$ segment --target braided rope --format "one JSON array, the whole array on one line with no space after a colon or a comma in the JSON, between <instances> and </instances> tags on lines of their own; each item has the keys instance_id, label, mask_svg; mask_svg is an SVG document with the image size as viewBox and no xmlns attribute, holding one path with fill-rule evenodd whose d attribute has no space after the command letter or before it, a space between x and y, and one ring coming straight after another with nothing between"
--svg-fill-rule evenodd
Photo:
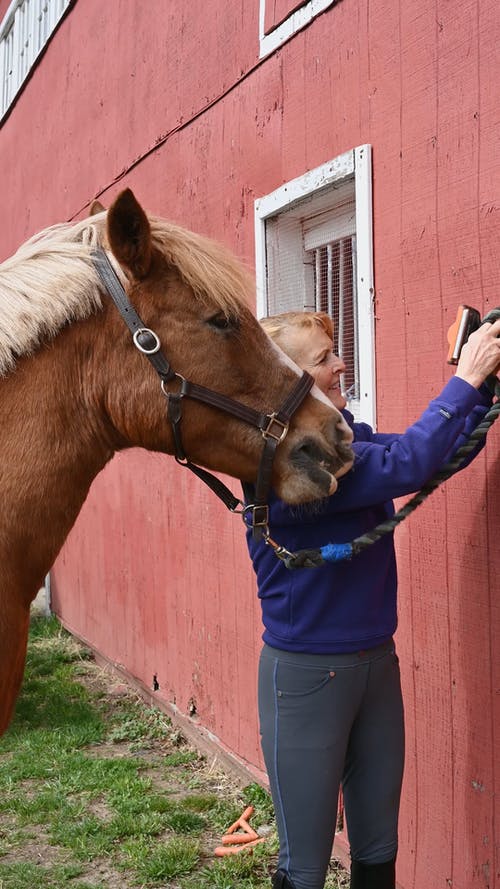
<instances>
[{"instance_id":1,"label":"braided rope","mask_svg":"<svg viewBox=\"0 0 500 889\"><path fill-rule=\"evenodd\" d=\"M451 477L477 445L486 435L488 431L500 414L500 401L499 399L491 408L469 437L468 441L458 449L453 458L427 483L388 521L380 524L374 529L352 541L352 554L357 554L395 528L411 514L438 486ZM500 398L500 384L496 383L495 395Z\"/></svg>"},{"instance_id":2,"label":"braided rope","mask_svg":"<svg viewBox=\"0 0 500 889\"><path fill-rule=\"evenodd\" d=\"M431 493L445 481L452 476L487 433L500 414L500 381L495 377L488 379L487 383L491 382L497 400L470 435L467 442L458 449L453 458L449 461L390 519L377 525L373 530L358 537L349 543L329 543L317 549L306 549L291 553L280 547L269 538L267 542L275 549L275 553L285 564L290 569L318 567L326 562L336 562L349 559L363 551L386 535L393 532L395 528L420 506ZM500 308L495 308L483 319L482 323L491 323L500 317Z\"/></svg>"}]
</instances>

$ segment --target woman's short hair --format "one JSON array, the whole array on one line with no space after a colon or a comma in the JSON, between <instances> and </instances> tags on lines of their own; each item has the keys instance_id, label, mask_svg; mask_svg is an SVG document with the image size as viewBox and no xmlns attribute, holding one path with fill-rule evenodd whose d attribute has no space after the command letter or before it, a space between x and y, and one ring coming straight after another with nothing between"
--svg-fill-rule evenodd
<instances>
[{"instance_id":1,"label":"woman's short hair","mask_svg":"<svg viewBox=\"0 0 500 889\"><path fill-rule=\"evenodd\" d=\"M290 357L294 358L287 339L287 332L292 328L311 328L317 325L321 327L333 342L333 322L330 316L324 312L291 311L260 319L260 323L266 332Z\"/></svg>"}]
</instances>

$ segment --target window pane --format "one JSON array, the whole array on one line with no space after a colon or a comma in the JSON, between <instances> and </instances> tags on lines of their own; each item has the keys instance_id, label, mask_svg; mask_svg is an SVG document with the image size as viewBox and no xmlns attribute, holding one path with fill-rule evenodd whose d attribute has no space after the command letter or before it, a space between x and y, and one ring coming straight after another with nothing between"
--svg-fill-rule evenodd
<instances>
[{"instance_id":1,"label":"window pane","mask_svg":"<svg viewBox=\"0 0 500 889\"><path fill-rule=\"evenodd\" d=\"M1 40L0 48L1 70L1 100L0 115L4 114L14 99L41 51L49 40L62 15L69 6L70 0L21 0L16 7L11 26L7 26L11 15L7 16L2 24L8 27Z\"/></svg>"},{"instance_id":2,"label":"window pane","mask_svg":"<svg viewBox=\"0 0 500 889\"><path fill-rule=\"evenodd\" d=\"M332 241L308 253L314 272L314 309L328 313L334 321L334 351L343 358L346 366L343 382L343 387L349 400L359 399L359 383L356 290L355 257L355 236Z\"/></svg>"}]
</instances>

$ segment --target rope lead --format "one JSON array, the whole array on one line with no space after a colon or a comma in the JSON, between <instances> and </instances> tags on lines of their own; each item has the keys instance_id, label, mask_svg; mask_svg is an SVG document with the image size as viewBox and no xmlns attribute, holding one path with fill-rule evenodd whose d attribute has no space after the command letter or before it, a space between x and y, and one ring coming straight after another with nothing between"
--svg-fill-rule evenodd
<instances>
[{"instance_id":1,"label":"rope lead","mask_svg":"<svg viewBox=\"0 0 500 889\"><path fill-rule=\"evenodd\" d=\"M308 568L317 567L327 562L333 563L350 559L393 531L405 519L443 482L451 477L486 434L500 414L500 382L495 380L494 393L498 400L492 406L483 419L471 434L468 440L433 478L390 519L378 525L371 531L354 539L349 543L329 543L317 549L300 550L294 553L287 553L286 558L281 557L287 567L291 570L304 567Z\"/></svg>"}]
</instances>

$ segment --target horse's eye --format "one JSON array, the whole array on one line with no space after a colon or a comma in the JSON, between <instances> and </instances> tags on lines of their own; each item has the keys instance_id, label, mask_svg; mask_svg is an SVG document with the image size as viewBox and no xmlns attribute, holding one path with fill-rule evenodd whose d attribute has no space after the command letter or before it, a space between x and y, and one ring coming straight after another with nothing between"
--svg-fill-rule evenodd
<instances>
[{"instance_id":1,"label":"horse's eye","mask_svg":"<svg viewBox=\"0 0 500 889\"><path fill-rule=\"evenodd\" d=\"M225 331L234 328L235 325L233 320L222 313L219 313L207 319L207 323L211 326L219 330Z\"/></svg>"}]
</instances>

